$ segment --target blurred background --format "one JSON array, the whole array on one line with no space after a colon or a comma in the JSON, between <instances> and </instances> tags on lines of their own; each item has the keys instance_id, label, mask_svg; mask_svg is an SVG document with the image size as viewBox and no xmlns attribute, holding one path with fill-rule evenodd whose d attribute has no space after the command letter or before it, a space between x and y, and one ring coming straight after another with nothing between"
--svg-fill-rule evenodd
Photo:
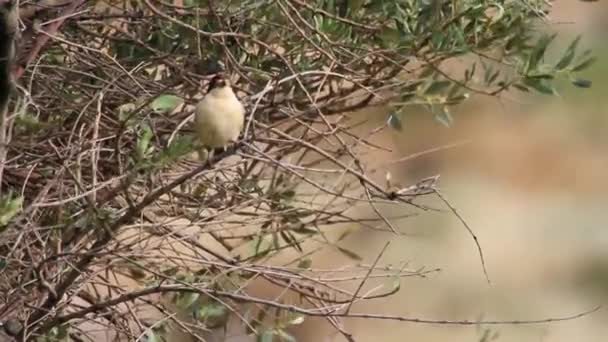
<instances>
[{"instance_id":1,"label":"blurred background","mask_svg":"<svg viewBox=\"0 0 608 342\"><path fill-rule=\"evenodd\" d=\"M605 35L608 30L608 5L604 2L556 1L551 16L552 30L562 33L557 47L566 45L579 34L583 35L581 47L592 48L599 60L583 75L594 83L591 89L574 88L565 81L559 86L560 97L524 96L519 93L508 94L501 99L477 97L454 111L454 125L448 129L423 110L407 114L402 132L388 132L376 141L393 149L393 153L385 153L380 164L426 150L456 143L456 147L448 148L399 163L387 164L394 181L409 186L424 177L441 174L440 188L476 233L483 249L492 286L486 282L475 245L458 219L450 212L428 212L398 222L401 230L409 235L397 238L390 234L359 230L345 241L344 245L357 251L371 264L388 239L393 241L380 263L409 262L409 267L442 268L440 272L423 279L404 279L396 296L355 306L355 310L431 319L468 320L523 320L572 315L605 303L608 295L608 102L604 85L608 78L608 50ZM345 327L361 341L575 341L605 341L608 334L608 309L601 309L595 314L567 322L522 326L446 326L363 320L346 322ZM298 341L342 341L343 337L331 333L332 329L317 321L311 320L298 329ZM335 266L352 262L337 253L326 251L316 256L315 265ZM387 117L382 108L359 113L366 116L377 115L379 122ZM371 166L378 158L378 150L368 160ZM440 206L440 202L429 199L428 203Z\"/></svg>"}]
</instances>

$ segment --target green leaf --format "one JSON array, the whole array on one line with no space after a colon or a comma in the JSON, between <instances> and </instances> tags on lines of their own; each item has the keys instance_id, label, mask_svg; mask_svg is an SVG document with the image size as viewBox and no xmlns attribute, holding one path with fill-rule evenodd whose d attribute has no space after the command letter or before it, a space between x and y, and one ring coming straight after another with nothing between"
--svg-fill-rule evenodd
<instances>
[{"instance_id":1,"label":"green leaf","mask_svg":"<svg viewBox=\"0 0 608 342\"><path fill-rule=\"evenodd\" d=\"M446 98L445 104L454 105L459 104L461 103L469 98L469 94L468 93L464 93L464 94L454 96L447 99Z\"/></svg>"},{"instance_id":2,"label":"green leaf","mask_svg":"<svg viewBox=\"0 0 608 342\"><path fill-rule=\"evenodd\" d=\"M301 314L296 313L291 315L294 315L288 319L287 322L290 325L298 325L302 324L305 320L305 316Z\"/></svg>"},{"instance_id":3,"label":"green leaf","mask_svg":"<svg viewBox=\"0 0 608 342\"><path fill-rule=\"evenodd\" d=\"M539 39L528 60L528 66L527 70L535 70L540 62L543 58L545 54L547 48L550 43L554 40L557 35L553 34L551 35L545 35Z\"/></svg>"},{"instance_id":4,"label":"green leaf","mask_svg":"<svg viewBox=\"0 0 608 342\"><path fill-rule=\"evenodd\" d=\"M464 77L465 83L470 81L473 77L474 76L476 71L476 67L477 63L473 63L471 69L466 69L464 75Z\"/></svg>"},{"instance_id":5,"label":"green leaf","mask_svg":"<svg viewBox=\"0 0 608 342\"><path fill-rule=\"evenodd\" d=\"M204 322L210 328L216 328L222 326L227 322L228 316L228 310L223 304L216 302L211 302L203 305L199 308L196 314L197 319Z\"/></svg>"},{"instance_id":6,"label":"green leaf","mask_svg":"<svg viewBox=\"0 0 608 342\"><path fill-rule=\"evenodd\" d=\"M312 260L308 258L304 258L298 262L297 267L303 269L308 269L310 268L312 264Z\"/></svg>"},{"instance_id":7,"label":"green leaf","mask_svg":"<svg viewBox=\"0 0 608 342\"><path fill-rule=\"evenodd\" d=\"M568 67L574 58L576 51L576 49L580 41L581 37L582 36L578 36L569 46L562 57L558 62L555 67L558 70L563 70Z\"/></svg>"},{"instance_id":8,"label":"green leaf","mask_svg":"<svg viewBox=\"0 0 608 342\"><path fill-rule=\"evenodd\" d=\"M153 136L153 133L149 125L145 125L143 128L136 145L136 152L137 160L140 161L145 159L149 153L149 148L151 140Z\"/></svg>"},{"instance_id":9,"label":"green leaf","mask_svg":"<svg viewBox=\"0 0 608 342\"><path fill-rule=\"evenodd\" d=\"M486 74L485 81L486 85L490 85L497 79L500 74L500 71L498 70L494 71L496 72Z\"/></svg>"},{"instance_id":10,"label":"green leaf","mask_svg":"<svg viewBox=\"0 0 608 342\"><path fill-rule=\"evenodd\" d=\"M348 249L338 246L335 247L343 254L351 259L358 261L362 261L364 259L356 253Z\"/></svg>"},{"instance_id":11,"label":"green leaf","mask_svg":"<svg viewBox=\"0 0 608 342\"><path fill-rule=\"evenodd\" d=\"M189 308L199 299L200 295L199 293L193 292L182 292L177 294L174 303L177 307L183 310L187 310Z\"/></svg>"},{"instance_id":12,"label":"green leaf","mask_svg":"<svg viewBox=\"0 0 608 342\"><path fill-rule=\"evenodd\" d=\"M183 103L183 99L177 96L173 95L165 94L166 95L161 95L154 100L150 104L150 108L155 112L161 114L169 113Z\"/></svg>"},{"instance_id":13,"label":"green leaf","mask_svg":"<svg viewBox=\"0 0 608 342\"><path fill-rule=\"evenodd\" d=\"M318 234L320 232L316 229L307 227L302 223L301 223L297 225L297 227L292 229L292 231L299 234L312 235Z\"/></svg>"},{"instance_id":14,"label":"green leaf","mask_svg":"<svg viewBox=\"0 0 608 342\"><path fill-rule=\"evenodd\" d=\"M453 118L447 106L442 106L441 109L435 112L435 119L445 126L450 128L453 123Z\"/></svg>"},{"instance_id":15,"label":"green leaf","mask_svg":"<svg viewBox=\"0 0 608 342\"><path fill-rule=\"evenodd\" d=\"M351 15L355 13L362 7L365 2L365 0L348 0L349 12Z\"/></svg>"},{"instance_id":16,"label":"green leaf","mask_svg":"<svg viewBox=\"0 0 608 342\"><path fill-rule=\"evenodd\" d=\"M523 85L516 83L511 85L518 90L522 91L523 92L529 92L529 88Z\"/></svg>"},{"instance_id":17,"label":"green leaf","mask_svg":"<svg viewBox=\"0 0 608 342\"><path fill-rule=\"evenodd\" d=\"M295 338L282 329L277 329L276 333L280 338L282 341L289 342L297 342Z\"/></svg>"},{"instance_id":18,"label":"green leaf","mask_svg":"<svg viewBox=\"0 0 608 342\"><path fill-rule=\"evenodd\" d=\"M400 132L403 128L403 126L400 113L396 112L394 112L390 114L387 122L389 126L390 127Z\"/></svg>"},{"instance_id":19,"label":"green leaf","mask_svg":"<svg viewBox=\"0 0 608 342\"><path fill-rule=\"evenodd\" d=\"M257 342L272 342L274 338L274 331L272 330L266 330L257 336L256 341Z\"/></svg>"},{"instance_id":20,"label":"green leaf","mask_svg":"<svg viewBox=\"0 0 608 342\"><path fill-rule=\"evenodd\" d=\"M393 291L399 291L401 287L401 279L398 277L394 277L392 283L393 287Z\"/></svg>"},{"instance_id":21,"label":"green leaf","mask_svg":"<svg viewBox=\"0 0 608 342\"><path fill-rule=\"evenodd\" d=\"M596 62L597 58L595 57L590 57L580 62L571 69L571 71L576 72L582 71L583 70L587 68Z\"/></svg>"},{"instance_id":22,"label":"green leaf","mask_svg":"<svg viewBox=\"0 0 608 342\"><path fill-rule=\"evenodd\" d=\"M572 79L572 84L580 88L591 88L592 84L592 81L578 78L573 80Z\"/></svg>"},{"instance_id":23,"label":"green leaf","mask_svg":"<svg viewBox=\"0 0 608 342\"><path fill-rule=\"evenodd\" d=\"M293 247L298 251L301 253L303 251L301 247L299 242L296 237L292 235L289 231L281 230L280 229L279 233L282 238L288 245Z\"/></svg>"},{"instance_id":24,"label":"green leaf","mask_svg":"<svg viewBox=\"0 0 608 342\"><path fill-rule=\"evenodd\" d=\"M550 84L546 81L542 79L532 78L526 78L523 80L524 84L542 94L549 95L554 95L557 93L556 92L552 85Z\"/></svg>"},{"instance_id":25,"label":"green leaf","mask_svg":"<svg viewBox=\"0 0 608 342\"><path fill-rule=\"evenodd\" d=\"M445 80L441 80L443 81L437 81L431 82L429 86L424 90L424 94L427 95L439 94L453 84L452 83L452 82Z\"/></svg>"},{"instance_id":26,"label":"green leaf","mask_svg":"<svg viewBox=\"0 0 608 342\"><path fill-rule=\"evenodd\" d=\"M2 232L7 224L21 211L23 201L23 197L19 196L13 197L12 191L7 194L0 199L0 232Z\"/></svg>"},{"instance_id":27,"label":"green leaf","mask_svg":"<svg viewBox=\"0 0 608 342\"><path fill-rule=\"evenodd\" d=\"M192 137L188 135L189 136L179 136L172 140L169 146L162 151L159 157L159 162L160 166L167 166L178 160L180 158L193 151L194 147Z\"/></svg>"}]
</instances>

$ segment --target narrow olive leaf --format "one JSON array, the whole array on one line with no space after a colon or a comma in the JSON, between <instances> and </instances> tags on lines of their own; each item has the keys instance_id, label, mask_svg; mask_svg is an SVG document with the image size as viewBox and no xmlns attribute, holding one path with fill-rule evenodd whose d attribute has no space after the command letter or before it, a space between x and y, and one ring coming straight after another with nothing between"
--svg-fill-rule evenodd
<instances>
[{"instance_id":1,"label":"narrow olive leaf","mask_svg":"<svg viewBox=\"0 0 608 342\"><path fill-rule=\"evenodd\" d=\"M539 39L537 43L532 52L528 61L528 70L535 70L539 63L543 58L545 54L546 50L550 43L554 40L557 35L553 34L551 35L545 35Z\"/></svg>"},{"instance_id":2,"label":"narrow olive leaf","mask_svg":"<svg viewBox=\"0 0 608 342\"><path fill-rule=\"evenodd\" d=\"M295 233L307 235L314 235L319 233L320 232L316 229L308 227L302 224L303 225L299 225L295 228L291 230Z\"/></svg>"},{"instance_id":3,"label":"narrow olive leaf","mask_svg":"<svg viewBox=\"0 0 608 342\"><path fill-rule=\"evenodd\" d=\"M151 329L145 334L147 338L146 339L147 342L165 342L163 337L156 333Z\"/></svg>"},{"instance_id":4,"label":"narrow olive leaf","mask_svg":"<svg viewBox=\"0 0 608 342\"><path fill-rule=\"evenodd\" d=\"M13 197L13 193L9 193L4 197L0 201L0 233L4 230L6 225L21 211L23 201L23 197L19 196Z\"/></svg>"},{"instance_id":5,"label":"narrow olive leaf","mask_svg":"<svg viewBox=\"0 0 608 342\"><path fill-rule=\"evenodd\" d=\"M364 259L356 253L348 249L338 246L336 246L337 249L346 256L350 258L351 259L358 261L362 261Z\"/></svg>"},{"instance_id":6,"label":"narrow olive leaf","mask_svg":"<svg viewBox=\"0 0 608 342\"><path fill-rule=\"evenodd\" d=\"M150 108L155 112L161 114L169 113L183 103L183 99L177 96L173 95L165 94L166 95L161 95L154 100L150 104Z\"/></svg>"},{"instance_id":7,"label":"narrow olive leaf","mask_svg":"<svg viewBox=\"0 0 608 342\"><path fill-rule=\"evenodd\" d=\"M542 94L549 95L555 95L556 91L551 84L542 79L528 78L523 79L524 83L524 84Z\"/></svg>"},{"instance_id":8,"label":"narrow olive leaf","mask_svg":"<svg viewBox=\"0 0 608 342\"><path fill-rule=\"evenodd\" d=\"M424 94L428 95L435 94L439 94L446 89L452 84L450 81L444 80L442 81L435 81L430 84L424 91Z\"/></svg>"},{"instance_id":9,"label":"narrow olive leaf","mask_svg":"<svg viewBox=\"0 0 608 342\"><path fill-rule=\"evenodd\" d=\"M526 86L516 83L512 84L512 86L518 90L522 91L523 92L529 92L529 88L526 87Z\"/></svg>"},{"instance_id":10,"label":"narrow olive leaf","mask_svg":"<svg viewBox=\"0 0 608 342\"><path fill-rule=\"evenodd\" d=\"M471 80L475 74L476 70L477 63L475 62L470 69L466 69L465 72L465 82L467 82Z\"/></svg>"},{"instance_id":11,"label":"narrow olive leaf","mask_svg":"<svg viewBox=\"0 0 608 342\"><path fill-rule=\"evenodd\" d=\"M491 85L498 77L500 75L500 71L498 70L496 70L496 71L487 77L486 82L487 85Z\"/></svg>"},{"instance_id":12,"label":"narrow olive leaf","mask_svg":"<svg viewBox=\"0 0 608 342\"><path fill-rule=\"evenodd\" d=\"M274 332L271 330L266 330L261 333L261 334L257 336L256 341L257 342L273 342L274 338Z\"/></svg>"},{"instance_id":13,"label":"narrow olive leaf","mask_svg":"<svg viewBox=\"0 0 608 342\"><path fill-rule=\"evenodd\" d=\"M279 232L283 240L289 245L294 247L299 253L304 252L303 251L296 237L295 237L288 231L282 230Z\"/></svg>"},{"instance_id":14,"label":"narrow olive leaf","mask_svg":"<svg viewBox=\"0 0 608 342\"><path fill-rule=\"evenodd\" d=\"M572 79L572 84L580 88L590 88L592 85L592 81L578 78L573 80Z\"/></svg>"},{"instance_id":15,"label":"narrow olive leaf","mask_svg":"<svg viewBox=\"0 0 608 342\"><path fill-rule=\"evenodd\" d=\"M150 144L153 134L151 128L147 125L145 125L141 133L137 142L136 149L136 153L138 160L142 160L146 157Z\"/></svg>"},{"instance_id":16,"label":"narrow olive leaf","mask_svg":"<svg viewBox=\"0 0 608 342\"><path fill-rule=\"evenodd\" d=\"M403 93L400 98L400 101L405 103L408 102L409 102L414 99L417 95L416 93L412 92L405 92L407 93Z\"/></svg>"},{"instance_id":17,"label":"narrow olive leaf","mask_svg":"<svg viewBox=\"0 0 608 342\"><path fill-rule=\"evenodd\" d=\"M180 309L185 310L189 308L198 300L200 295L199 293L191 292L182 292L184 293L179 293L176 297L175 302L174 304Z\"/></svg>"},{"instance_id":18,"label":"narrow olive leaf","mask_svg":"<svg viewBox=\"0 0 608 342\"><path fill-rule=\"evenodd\" d=\"M580 41L581 37L580 34L569 46L562 57L558 62L555 67L555 69L559 70L563 70L568 67L574 58L576 53L576 49Z\"/></svg>"},{"instance_id":19,"label":"narrow olive leaf","mask_svg":"<svg viewBox=\"0 0 608 342\"><path fill-rule=\"evenodd\" d=\"M162 150L158 157L158 161L161 166L166 166L170 165L174 162L192 151L193 151L194 147L192 137L188 136L179 136L171 142L169 146Z\"/></svg>"},{"instance_id":20,"label":"narrow olive leaf","mask_svg":"<svg viewBox=\"0 0 608 342\"><path fill-rule=\"evenodd\" d=\"M463 94L448 98L449 99L445 100L445 104L450 105L454 105L462 103L464 101L469 98L469 94L467 93L465 93Z\"/></svg>"},{"instance_id":21,"label":"narrow olive leaf","mask_svg":"<svg viewBox=\"0 0 608 342\"><path fill-rule=\"evenodd\" d=\"M277 329L276 332L282 342L297 342L296 339L284 330L282 329Z\"/></svg>"},{"instance_id":22,"label":"narrow olive leaf","mask_svg":"<svg viewBox=\"0 0 608 342\"><path fill-rule=\"evenodd\" d=\"M442 106L441 109L435 112L435 119L445 126L450 128L453 123L453 118L447 106Z\"/></svg>"},{"instance_id":23,"label":"narrow olive leaf","mask_svg":"<svg viewBox=\"0 0 608 342\"><path fill-rule=\"evenodd\" d=\"M306 258L301 260L300 260L297 265L297 267L301 269L305 269L305 270L310 268L312 264L312 260L308 258Z\"/></svg>"},{"instance_id":24,"label":"narrow olive leaf","mask_svg":"<svg viewBox=\"0 0 608 342\"><path fill-rule=\"evenodd\" d=\"M140 280L145 279L147 275L145 271L140 267L135 265L129 265L126 267L129 273L134 280Z\"/></svg>"},{"instance_id":25,"label":"narrow olive leaf","mask_svg":"<svg viewBox=\"0 0 608 342\"><path fill-rule=\"evenodd\" d=\"M390 127L400 132L403 128L403 126L400 113L396 112L392 112L389 116L387 123Z\"/></svg>"},{"instance_id":26,"label":"narrow olive leaf","mask_svg":"<svg viewBox=\"0 0 608 342\"><path fill-rule=\"evenodd\" d=\"M555 75L546 73L540 73L536 74L531 74L526 76L527 78L532 79L542 79L551 80L555 78Z\"/></svg>"},{"instance_id":27,"label":"narrow olive leaf","mask_svg":"<svg viewBox=\"0 0 608 342\"><path fill-rule=\"evenodd\" d=\"M297 325L301 324L305 321L305 317L304 315L295 313L296 314L292 314L292 315L288 320L288 324L291 325Z\"/></svg>"},{"instance_id":28,"label":"narrow olive leaf","mask_svg":"<svg viewBox=\"0 0 608 342\"><path fill-rule=\"evenodd\" d=\"M582 71L583 70L587 68L596 62L597 58L595 57L591 57L587 59L580 62L571 69L571 71L576 72Z\"/></svg>"}]
</instances>

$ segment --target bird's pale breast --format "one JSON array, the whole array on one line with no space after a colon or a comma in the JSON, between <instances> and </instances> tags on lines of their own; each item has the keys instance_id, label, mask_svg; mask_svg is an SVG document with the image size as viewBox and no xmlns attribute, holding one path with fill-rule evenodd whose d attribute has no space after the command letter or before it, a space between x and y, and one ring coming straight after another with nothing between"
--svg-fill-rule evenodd
<instances>
[{"instance_id":1,"label":"bird's pale breast","mask_svg":"<svg viewBox=\"0 0 608 342\"><path fill-rule=\"evenodd\" d=\"M236 141L243 127L244 119L244 110L243 106L231 90L227 89L225 91L209 94L198 104L196 109L197 113L195 120L197 134L202 144L213 148L225 146L232 141Z\"/></svg>"}]
</instances>

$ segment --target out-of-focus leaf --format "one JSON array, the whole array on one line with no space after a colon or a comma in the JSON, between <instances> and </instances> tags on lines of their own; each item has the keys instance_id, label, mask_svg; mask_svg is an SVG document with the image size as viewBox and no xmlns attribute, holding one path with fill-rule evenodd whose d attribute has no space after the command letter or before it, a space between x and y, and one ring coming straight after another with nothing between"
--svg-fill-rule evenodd
<instances>
[{"instance_id":1,"label":"out-of-focus leaf","mask_svg":"<svg viewBox=\"0 0 608 342\"><path fill-rule=\"evenodd\" d=\"M297 267L303 269L308 269L310 268L312 264L312 260L308 258L306 258L299 261Z\"/></svg>"},{"instance_id":2,"label":"out-of-focus leaf","mask_svg":"<svg viewBox=\"0 0 608 342\"><path fill-rule=\"evenodd\" d=\"M150 108L157 113L163 114L168 113L172 111L176 108L183 103L183 99L177 96L168 94L165 94L158 97L150 103Z\"/></svg>"},{"instance_id":3,"label":"out-of-focus leaf","mask_svg":"<svg viewBox=\"0 0 608 342\"><path fill-rule=\"evenodd\" d=\"M440 109L435 112L435 119L445 126L447 127L451 127L453 123L453 118L447 106L442 106Z\"/></svg>"},{"instance_id":4,"label":"out-of-focus leaf","mask_svg":"<svg viewBox=\"0 0 608 342\"><path fill-rule=\"evenodd\" d=\"M572 84L580 88L590 88L592 85L592 81L578 78L572 81Z\"/></svg>"},{"instance_id":5,"label":"out-of-focus leaf","mask_svg":"<svg viewBox=\"0 0 608 342\"><path fill-rule=\"evenodd\" d=\"M574 58L576 53L576 49L580 41L581 37L582 36L578 36L569 46L566 50L563 55L557 63L555 67L558 70L562 70L568 67Z\"/></svg>"},{"instance_id":6,"label":"out-of-focus leaf","mask_svg":"<svg viewBox=\"0 0 608 342\"><path fill-rule=\"evenodd\" d=\"M402 122L400 113L396 112L394 112L389 115L387 122L389 126L390 127L400 132L403 128L403 124Z\"/></svg>"},{"instance_id":7,"label":"out-of-focus leaf","mask_svg":"<svg viewBox=\"0 0 608 342\"><path fill-rule=\"evenodd\" d=\"M597 58L595 57L590 57L582 61L575 65L572 69L573 72L578 72L583 70L587 68L596 62Z\"/></svg>"},{"instance_id":8,"label":"out-of-focus leaf","mask_svg":"<svg viewBox=\"0 0 608 342\"><path fill-rule=\"evenodd\" d=\"M136 153L138 160L143 160L148 154L151 141L153 134L151 128L147 125L145 125L138 139L136 149Z\"/></svg>"},{"instance_id":9,"label":"out-of-focus leaf","mask_svg":"<svg viewBox=\"0 0 608 342\"><path fill-rule=\"evenodd\" d=\"M362 261L363 259L361 256L354 252L350 250L343 247L337 246L335 247L343 254L351 259L358 261Z\"/></svg>"},{"instance_id":10,"label":"out-of-focus leaf","mask_svg":"<svg viewBox=\"0 0 608 342\"><path fill-rule=\"evenodd\" d=\"M183 310L187 310L189 308L199 299L200 295L199 293L193 292L181 292L176 295L175 301L175 305L179 308Z\"/></svg>"},{"instance_id":11,"label":"out-of-focus leaf","mask_svg":"<svg viewBox=\"0 0 608 342\"><path fill-rule=\"evenodd\" d=\"M256 341L257 342L273 342L274 338L274 334L275 335L273 330L266 330L257 336Z\"/></svg>"},{"instance_id":12,"label":"out-of-focus leaf","mask_svg":"<svg viewBox=\"0 0 608 342\"><path fill-rule=\"evenodd\" d=\"M524 80L524 84L542 94L549 95L554 95L556 94L556 90L549 83L542 79L532 78L525 78Z\"/></svg>"},{"instance_id":13,"label":"out-of-focus leaf","mask_svg":"<svg viewBox=\"0 0 608 342\"><path fill-rule=\"evenodd\" d=\"M22 196L15 196L10 192L1 198L0 199L0 233L5 229L7 224L21 211L23 200Z\"/></svg>"},{"instance_id":14,"label":"out-of-focus leaf","mask_svg":"<svg viewBox=\"0 0 608 342\"><path fill-rule=\"evenodd\" d=\"M552 41L556 38L557 34L553 34L549 35L545 35L540 38L537 42L528 60L528 70L535 70L538 66L539 62L543 59L547 48Z\"/></svg>"},{"instance_id":15,"label":"out-of-focus leaf","mask_svg":"<svg viewBox=\"0 0 608 342\"><path fill-rule=\"evenodd\" d=\"M301 314L296 314L298 313L294 314L293 313L293 317L290 317L287 321L288 324L291 325L297 325L302 324L305 320L305 316Z\"/></svg>"},{"instance_id":16,"label":"out-of-focus leaf","mask_svg":"<svg viewBox=\"0 0 608 342\"><path fill-rule=\"evenodd\" d=\"M426 95L430 95L439 94L443 92L445 90L452 84L451 82L446 80L441 80L443 81L434 81L425 89L424 94Z\"/></svg>"}]
</instances>

